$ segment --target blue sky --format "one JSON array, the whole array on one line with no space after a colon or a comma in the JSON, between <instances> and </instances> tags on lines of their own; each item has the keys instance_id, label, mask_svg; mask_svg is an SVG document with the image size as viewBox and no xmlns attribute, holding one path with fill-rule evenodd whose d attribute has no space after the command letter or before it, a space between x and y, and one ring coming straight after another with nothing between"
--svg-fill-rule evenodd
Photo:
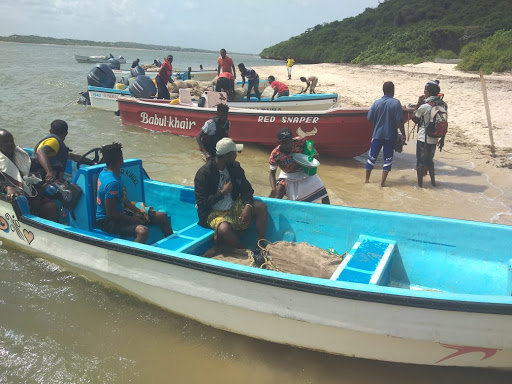
<instances>
[{"instance_id":1,"label":"blue sky","mask_svg":"<svg viewBox=\"0 0 512 384\"><path fill-rule=\"evenodd\" d=\"M230 52L251 53L259 53L264 48L295 36L316 25L358 15L368 7L375 8L381 0L265 0L239 1L227 0L222 1L208 0L118 0L114 1L104 0L18 0L0 2L0 37L14 34L42 36L100 41L127 41L151 44L157 44L214 50L224 47Z\"/></svg>"}]
</instances>

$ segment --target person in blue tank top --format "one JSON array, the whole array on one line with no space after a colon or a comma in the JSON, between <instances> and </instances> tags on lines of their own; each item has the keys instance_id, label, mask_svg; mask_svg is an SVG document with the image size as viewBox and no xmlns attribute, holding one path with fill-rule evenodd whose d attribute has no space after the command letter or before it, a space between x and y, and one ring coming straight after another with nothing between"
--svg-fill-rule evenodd
<instances>
[{"instance_id":1,"label":"person in blue tank top","mask_svg":"<svg viewBox=\"0 0 512 384\"><path fill-rule=\"evenodd\" d=\"M127 237L135 236L135 242L144 243L147 241L149 234L149 228L144 224L158 224L165 237L172 235L173 231L168 217L166 213L150 209L146 212L145 208L139 208L126 198L123 182L120 175L124 161L122 151L122 146L119 142L103 146L101 152L107 167L100 174L98 178L97 191L96 224L105 232Z\"/></svg>"},{"instance_id":2,"label":"person in blue tank top","mask_svg":"<svg viewBox=\"0 0 512 384\"><path fill-rule=\"evenodd\" d=\"M366 118L373 123L373 132L371 145L366 166L366 174L365 183L369 183L370 175L381 149L383 148L384 159L383 170L381 180L381 187L385 187L385 182L392 165L394 152L394 147L398 137L397 129L401 131L403 143L405 143L405 133L402 107L400 101L393 96L395 91L394 84L390 81L383 83L383 91L384 95L373 103Z\"/></svg>"}]
</instances>

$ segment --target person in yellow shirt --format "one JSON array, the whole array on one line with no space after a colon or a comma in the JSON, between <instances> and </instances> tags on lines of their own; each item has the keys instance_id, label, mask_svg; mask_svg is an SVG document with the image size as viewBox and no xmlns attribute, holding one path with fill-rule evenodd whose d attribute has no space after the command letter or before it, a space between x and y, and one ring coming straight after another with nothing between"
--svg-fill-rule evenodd
<instances>
[{"instance_id":1,"label":"person in yellow shirt","mask_svg":"<svg viewBox=\"0 0 512 384\"><path fill-rule=\"evenodd\" d=\"M42 180L49 183L62 178L65 171L68 158L75 161L79 161L82 156L78 154L73 154L64 142L68 132L68 126L66 122L62 120L54 120L51 124L50 133L41 139L35 147L31 159L32 161L31 172L40 174ZM89 159L85 159L85 164L92 164Z\"/></svg>"},{"instance_id":2,"label":"person in yellow shirt","mask_svg":"<svg viewBox=\"0 0 512 384\"><path fill-rule=\"evenodd\" d=\"M288 80L292 79L291 78L291 74L292 66L293 66L295 62L293 58L290 57L292 56L288 56L287 61L286 67L287 65Z\"/></svg>"}]
</instances>

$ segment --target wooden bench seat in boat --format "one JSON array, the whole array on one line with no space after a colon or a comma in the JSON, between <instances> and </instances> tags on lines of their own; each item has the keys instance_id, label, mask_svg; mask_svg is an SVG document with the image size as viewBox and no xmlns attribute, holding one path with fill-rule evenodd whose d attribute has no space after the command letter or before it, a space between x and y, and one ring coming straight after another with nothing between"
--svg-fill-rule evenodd
<instances>
[{"instance_id":1,"label":"wooden bench seat in boat","mask_svg":"<svg viewBox=\"0 0 512 384\"><path fill-rule=\"evenodd\" d=\"M364 235L360 235L357 241L332 276L331 280L343 281L367 284L386 285L389 283L391 260L396 246L396 242L392 240L382 239Z\"/></svg>"}]
</instances>

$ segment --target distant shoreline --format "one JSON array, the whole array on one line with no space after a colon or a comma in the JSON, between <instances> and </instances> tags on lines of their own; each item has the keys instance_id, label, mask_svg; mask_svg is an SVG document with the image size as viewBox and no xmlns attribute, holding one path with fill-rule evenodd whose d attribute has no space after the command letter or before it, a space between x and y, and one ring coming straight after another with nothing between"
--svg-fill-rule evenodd
<instances>
[{"instance_id":1,"label":"distant shoreline","mask_svg":"<svg viewBox=\"0 0 512 384\"><path fill-rule=\"evenodd\" d=\"M76 46L79 47L95 47L113 49L126 49L149 50L179 52L218 53L218 50L210 50L191 48L184 48L177 46L168 46L147 44L127 42L100 42L84 40L68 39L60 39L56 38L35 36L12 35L10 36L0 36L0 42L48 45ZM229 52L232 54L237 54L259 56L258 54L250 53Z\"/></svg>"}]
</instances>

